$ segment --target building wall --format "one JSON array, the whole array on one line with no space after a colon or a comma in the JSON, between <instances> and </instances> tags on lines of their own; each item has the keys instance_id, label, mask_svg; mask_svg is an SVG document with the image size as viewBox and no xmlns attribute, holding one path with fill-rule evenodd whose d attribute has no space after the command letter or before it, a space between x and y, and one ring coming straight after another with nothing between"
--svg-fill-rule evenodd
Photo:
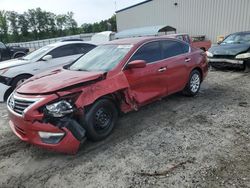
<instances>
[{"instance_id":1,"label":"building wall","mask_svg":"<svg viewBox=\"0 0 250 188\"><path fill-rule=\"evenodd\" d=\"M206 35L206 37L216 43L217 36L224 35L239 31L245 31L250 30L250 0L154 0L123 11L117 12L117 25L118 31L139 27L158 25L169 25L175 27L178 33L188 33L191 35ZM178 2L177 6L173 5Z\"/></svg>"}]
</instances>

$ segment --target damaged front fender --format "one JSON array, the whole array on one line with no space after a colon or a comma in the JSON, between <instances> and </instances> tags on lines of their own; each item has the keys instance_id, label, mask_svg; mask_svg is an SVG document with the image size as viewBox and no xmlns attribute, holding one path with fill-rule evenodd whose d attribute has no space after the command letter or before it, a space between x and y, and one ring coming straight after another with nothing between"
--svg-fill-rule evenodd
<instances>
[{"instance_id":1,"label":"damaged front fender","mask_svg":"<svg viewBox=\"0 0 250 188\"><path fill-rule=\"evenodd\" d=\"M129 89L129 84L127 79L123 72L119 72L121 73L115 75L111 77L107 77L107 78L94 84L89 86L82 89L82 92L75 103L76 107L78 108L82 108L91 104L92 104L98 99L104 96L116 93L118 91L122 93L124 98L123 98L125 102L124 106L121 106L121 110L125 112L132 110L137 110L137 105L132 93Z\"/></svg>"}]
</instances>

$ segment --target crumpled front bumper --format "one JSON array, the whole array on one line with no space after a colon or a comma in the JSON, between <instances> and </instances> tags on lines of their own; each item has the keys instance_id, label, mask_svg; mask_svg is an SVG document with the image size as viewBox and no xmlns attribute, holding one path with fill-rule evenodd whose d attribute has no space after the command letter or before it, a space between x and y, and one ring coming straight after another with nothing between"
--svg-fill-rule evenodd
<instances>
[{"instance_id":1,"label":"crumpled front bumper","mask_svg":"<svg viewBox=\"0 0 250 188\"><path fill-rule=\"evenodd\" d=\"M208 58L208 60L209 64L213 66L213 65L216 66L224 66L239 67L243 67L244 63L244 61L242 60L233 59L217 58Z\"/></svg>"},{"instance_id":2,"label":"crumpled front bumper","mask_svg":"<svg viewBox=\"0 0 250 188\"><path fill-rule=\"evenodd\" d=\"M50 150L63 153L69 154L73 154L77 153L78 150L81 142L75 138L71 132L66 128L65 127L59 128L54 125L50 123L45 123L38 121L27 121L22 117L17 116L11 112L9 111L10 122L9 123L12 130L20 139L27 142L40 147ZM58 133L65 133L64 137L57 143L56 144L52 144L44 143L38 133L39 132L43 131L41 132Z\"/></svg>"}]
</instances>

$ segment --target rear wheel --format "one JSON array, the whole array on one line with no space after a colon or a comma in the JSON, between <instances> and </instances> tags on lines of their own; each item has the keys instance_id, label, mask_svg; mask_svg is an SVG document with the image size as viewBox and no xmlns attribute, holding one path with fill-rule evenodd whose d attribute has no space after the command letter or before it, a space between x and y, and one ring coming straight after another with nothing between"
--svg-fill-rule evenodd
<instances>
[{"instance_id":1,"label":"rear wheel","mask_svg":"<svg viewBox=\"0 0 250 188\"><path fill-rule=\"evenodd\" d=\"M19 58L24 56L26 54L17 54L13 57L15 58Z\"/></svg>"},{"instance_id":2,"label":"rear wheel","mask_svg":"<svg viewBox=\"0 0 250 188\"><path fill-rule=\"evenodd\" d=\"M198 91L199 93L201 82L201 75L199 71L197 70L193 70L190 75L189 78L189 80L184 90L183 89L183 93L187 96L193 96L197 95Z\"/></svg>"},{"instance_id":3,"label":"rear wheel","mask_svg":"<svg viewBox=\"0 0 250 188\"><path fill-rule=\"evenodd\" d=\"M97 141L102 140L108 136L109 136L113 129L117 120L118 116L118 112L113 102L107 99L100 99L91 106L86 113L85 116L84 128L86 129L87 138L93 141Z\"/></svg>"}]
</instances>

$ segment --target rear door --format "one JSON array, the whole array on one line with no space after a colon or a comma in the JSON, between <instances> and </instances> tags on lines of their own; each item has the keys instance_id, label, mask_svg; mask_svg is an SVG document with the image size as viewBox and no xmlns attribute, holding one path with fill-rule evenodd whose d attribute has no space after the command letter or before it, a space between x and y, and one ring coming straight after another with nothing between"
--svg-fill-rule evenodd
<instances>
[{"instance_id":1,"label":"rear door","mask_svg":"<svg viewBox=\"0 0 250 188\"><path fill-rule=\"evenodd\" d=\"M189 72L188 65L192 60L190 54L190 49L189 45L183 42L175 40L165 40L161 41L161 45L163 57L165 60L165 62L167 69L166 73L168 86L167 91L168 89L168 94L171 94L182 90L185 86L187 82L189 76Z\"/></svg>"},{"instance_id":2,"label":"rear door","mask_svg":"<svg viewBox=\"0 0 250 188\"><path fill-rule=\"evenodd\" d=\"M127 69L124 70L124 74L125 74L129 83L131 92L134 98L137 102L139 106L143 105L151 101L161 97L165 95L167 90L167 78L165 73L167 69L166 64L162 59L161 46L159 41L150 42L145 44L136 51L129 61L130 62L136 60L145 60L147 63L146 68Z\"/></svg>"}]
</instances>

